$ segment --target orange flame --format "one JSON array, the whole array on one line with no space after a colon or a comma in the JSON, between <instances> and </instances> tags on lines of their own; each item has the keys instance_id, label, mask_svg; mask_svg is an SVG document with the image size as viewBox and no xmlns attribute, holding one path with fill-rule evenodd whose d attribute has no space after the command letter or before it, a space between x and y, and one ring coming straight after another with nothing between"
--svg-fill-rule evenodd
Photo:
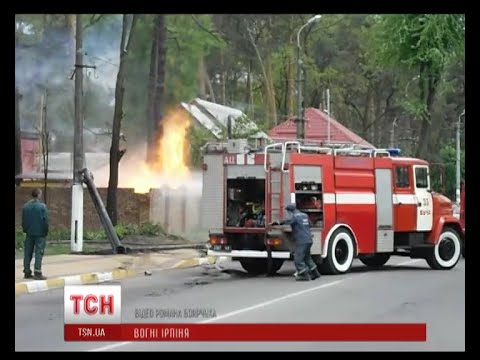
<instances>
[{"instance_id":1,"label":"orange flame","mask_svg":"<svg viewBox=\"0 0 480 360\"><path fill-rule=\"evenodd\" d=\"M139 162L132 159L132 162L122 161L121 165L124 171L120 175L122 187L134 188L136 193L148 193L150 189L157 188L166 185L172 188L176 188L189 179L190 171L188 167L189 156L187 135L191 124L191 120L188 114L182 110L175 110L170 112L162 119L161 124L163 131L161 138L158 139L156 149L154 162L148 164L145 160ZM129 166L133 162L135 166Z\"/></svg>"},{"instance_id":2,"label":"orange flame","mask_svg":"<svg viewBox=\"0 0 480 360\"><path fill-rule=\"evenodd\" d=\"M153 170L158 171L164 175L170 177L184 178L190 172L186 163L188 157L187 142L186 140L191 122L184 111L173 111L166 116L162 121L161 125L163 130L162 136L157 140L156 158L151 167Z\"/></svg>"}]
</instances>

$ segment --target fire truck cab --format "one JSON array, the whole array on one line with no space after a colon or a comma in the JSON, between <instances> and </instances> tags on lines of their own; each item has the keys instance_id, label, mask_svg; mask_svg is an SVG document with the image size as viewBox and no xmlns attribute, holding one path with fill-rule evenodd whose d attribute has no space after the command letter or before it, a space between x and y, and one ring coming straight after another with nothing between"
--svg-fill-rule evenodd
<instances>
[{"instance_id":1,"label":"fire truck cab","mask_svg":"<svg viewBox=\"0 0 480 360\"><path fill-rule=\"evenodd\" d=\"M364 149L355 145L308 145L295 140L271 144L253 151L245 139L232 139L225 143L205 145L203 172L202 224L209 229L208 256L226 256L239 261L247 273L274 273L280 269L285 260L292 260L294 249L290 226L268 226L273 222L284 218L286 204L293 203L310 217L313 236L312 254L324 274L343 274L349 271L355 258L370 267L381 267L394 255L425 259L432 269L445 270L455 267L460 258L464 242L464 229L453 213L453 203L446 197L432 191L430 187L429 164L424 160L400 156L397 149Z\"/></svg>"}]
</instances>

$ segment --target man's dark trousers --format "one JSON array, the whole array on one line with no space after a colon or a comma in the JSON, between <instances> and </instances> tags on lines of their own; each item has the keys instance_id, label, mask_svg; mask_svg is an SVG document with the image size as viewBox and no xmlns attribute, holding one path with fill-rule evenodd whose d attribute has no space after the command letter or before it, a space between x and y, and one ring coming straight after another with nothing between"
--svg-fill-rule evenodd
<instances>
[{"instance_id":1,"label":"man's dark trousers","mask_svg":"<svg viewBox=\"0 0 480 360\"><path fill-rule=\"evenodd\" d=\"M42 262L45 248L46 244L46 238L38 236L28 236L27 234L24 244L24 272L26 277L32 274L30 266L33 256L34 250L35 252L34 274L38 275L42 275Z\"/></svg>"},{"instance_id":2,"label":"man's dark trousers","mask_svg":"<svg viewBox=\"0 0 480 360\"><path fill-rule=\"evenodd\" d=\"M311 249L312 243L305 243L301 244L296 244L295 247L294 261L298 274L302 274L306 272L312 271L317 268L316 264L313 260L310 253Z\"/></svg>"}]
</instances>

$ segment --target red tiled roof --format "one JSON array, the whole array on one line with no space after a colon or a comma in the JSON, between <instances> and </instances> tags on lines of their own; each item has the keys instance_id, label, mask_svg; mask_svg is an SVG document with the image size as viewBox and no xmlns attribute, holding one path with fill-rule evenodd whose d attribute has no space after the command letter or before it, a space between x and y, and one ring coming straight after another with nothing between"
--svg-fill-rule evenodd
<instances>
[{"instance_id":1,"label":"red tiled roof","mask_svg":"<svg viewBox=\"0 0 480 360\"><path fill-rule=\"evenodd\" d=\"M309 140L326 141L328 140L328 118L327 114L316 108L307 108L305 111L305 139ZM332 118L330 118L330 140L332 143L337 142L341 143L346 142L364 145L374 148L374 146ZM269 135L272 139L293 139L297 138L296 129L296 124L294 119L289 119L270 130Z\"/></svg>"}]
</instances>

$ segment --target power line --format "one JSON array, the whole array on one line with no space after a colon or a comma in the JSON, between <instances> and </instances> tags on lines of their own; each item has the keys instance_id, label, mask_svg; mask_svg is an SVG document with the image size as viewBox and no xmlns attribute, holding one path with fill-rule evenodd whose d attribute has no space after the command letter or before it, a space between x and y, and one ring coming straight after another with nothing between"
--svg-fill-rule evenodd
<instances>
[{"instance_id":1,"label":"power line","mask_svg":"<svg viewBox=\"0 0 480 360\"><path fill-rule=\"evenodd\" d=\"M98 57L99 56L90 55L87 53L85 53L86 56L92 58L92 59L96 59L105 63L109 64L118 68L119 66L119 65L112 62L108 60Z\"/></svg>"}]
</instances>

